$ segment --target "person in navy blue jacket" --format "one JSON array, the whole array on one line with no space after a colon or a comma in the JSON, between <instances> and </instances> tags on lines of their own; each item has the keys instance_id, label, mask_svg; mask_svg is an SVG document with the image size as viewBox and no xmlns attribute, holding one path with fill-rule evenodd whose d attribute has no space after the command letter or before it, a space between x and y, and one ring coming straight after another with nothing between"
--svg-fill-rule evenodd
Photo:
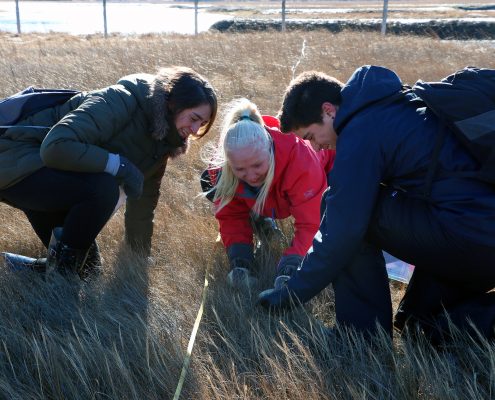
<instances>
[{"instance_id":1,"label":"person in navy blue jacket","mask_svg":"<svg viewBox=\"0 0 495 400\"><path fill-rule=\"evenodd\" d=\"M439 126L439 120L428 110L411 100L388 102L383 100L402 89L402 81L392 70L377 66L364 66L357 69L345 85L334 78L319 72L306 72L297 77L286 90L279 116L282 131L290 132L310 141L315 149L337 147L335 162L329 177L329 187L323 196L321 225L306 256L298 270L282 289L268 289L259 295L259 303L266 308L287 308L296 303L305 303L332 282L335 293L336 320L339 324L372 334L379 326L391 334L393 326L402 331L407 327L419 328L433 339L443 337L444 309L459 327L469 329L468 317L482 334L492 337L495 318L495 292L488 293L495 285L495 186L462 176L460 172L477 170L477 163L453 135L446 135L438 159L438 171L434 177L429 195L425 196L425 176L431 161ZM416 266L393 323L390 290L382 250Z\"/></svg>"}]
</instances>

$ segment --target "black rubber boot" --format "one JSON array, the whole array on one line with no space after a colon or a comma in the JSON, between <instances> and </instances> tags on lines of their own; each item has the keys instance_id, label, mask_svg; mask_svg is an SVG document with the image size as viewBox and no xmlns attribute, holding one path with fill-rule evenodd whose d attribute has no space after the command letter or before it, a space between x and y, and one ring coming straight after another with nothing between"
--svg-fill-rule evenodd
<instances>
[{"instance_id":1,"label":"black rubber boot","mask_svg":"<svg viewBox=\"0 0 495 400\"><path fill-rule=\"evenodd\" d=\"M67 275L71 273L81 275L86 261L89 249L76 249L68 246L61 241L62 232L62 228L58 227L53 230L51 239L49 243L47 261L46 259L47 272L56 271L63 275Z\"/></svg>"},{"instance_id":2,"label":"black rubber boot","mask_svg":"<svg viewBox=\"0 0 495 400\"><path fill-rule=\"evenodd\" d=\"M35 272L42 273L46 273L46 258L33 258L11 253L4 252L0 254L3 256L5 264L11 271L16 271L31 270ZM102 261L98 246L95 240L89 249L86 260L79 274L79 275L82 280L86 280L92 277L97 276L101 273Z\"/></svg>"},{"instance_id":3,"label":"black rubber boot","mask_svg":"<svg viewBox=\"0 0 495 400\"><path fill-rule=\"evenodd\" d=\"M88 250L80 249L76 249L69 247L62 242L59 241L55 249L47 258L47 271L51 271L54 270L58 272L62 275L66 275L71 273L80 275L82 273L85 261L86 261Z\"/></svg>"}]
</instances>

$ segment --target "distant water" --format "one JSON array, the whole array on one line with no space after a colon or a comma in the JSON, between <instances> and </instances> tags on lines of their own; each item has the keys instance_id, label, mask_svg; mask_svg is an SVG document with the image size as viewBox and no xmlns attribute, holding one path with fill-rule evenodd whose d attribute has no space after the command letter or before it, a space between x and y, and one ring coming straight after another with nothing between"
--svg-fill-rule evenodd
<instances>
[{"instance_id":1,"label":"distant water","mask_svg":"<svg viewBox=\"0 0 495 400\"><path fill-rule=\"evenodd\" d=\"M21 32L64 32L72 34L81 34L104 33L103 5L101 1L89 3L85 2L25 1L19 1ZM171 5L147 3L114 3L107 2L106 10L107 16L107 29L108 33L136 34L168 32L187 34L194 34L194 7L178 7ZM0 0L0 31L17 32L15 1L11 0L7 2ZM198 13L198 32L205 31L214 23L220 20L229 19L225 15L212 13L201 7Z\"/></svg>"}]
</instances>

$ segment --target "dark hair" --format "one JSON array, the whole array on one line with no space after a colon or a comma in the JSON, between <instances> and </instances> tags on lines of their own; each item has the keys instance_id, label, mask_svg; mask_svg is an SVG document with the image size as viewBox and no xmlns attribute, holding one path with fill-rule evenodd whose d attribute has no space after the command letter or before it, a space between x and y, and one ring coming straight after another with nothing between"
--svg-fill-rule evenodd
<instances>
[{"instance_id":1,"label":"dark hair","mask_svg":"<svg viewBox=\"0 0 495 400\"><path fill-rule=\"evenodd\" d=\"M196 136L198 138L204 136L210 129L214 122L217 112L217 97L213 88L206 79L192 69L185 67L173 67L165 70L161 70L160 73L167 76L168 106L169 115L172 121L181 111L189 108L193 108L205 104L209 104L212 112L211 117L207 125L201 128Z\"/></svg>"},{"instance_id":2,"label":"dark hair","mask_svg":"<svg viewBox=\"0 0 495 400\"><path fill-rule=\"evenodd\" d=\"M329 102L335 105L340 105L341 101L341 90L344 84L336 79L323 73L315 71L301 72L301 74L291 81L284 94L281 109L278 114L280 120L282 132L288 132L302 127L306 127L314 123L322 123L322 109L321 107L324 102Z\"/></svg>"}]
</instances>

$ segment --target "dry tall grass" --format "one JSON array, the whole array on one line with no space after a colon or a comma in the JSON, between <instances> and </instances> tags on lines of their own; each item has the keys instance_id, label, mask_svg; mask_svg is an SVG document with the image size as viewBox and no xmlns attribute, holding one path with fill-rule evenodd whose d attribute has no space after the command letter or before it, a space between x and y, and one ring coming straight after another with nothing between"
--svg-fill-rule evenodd
<instances>
[{"instance_id":1,"label":"dry tall grass","mask_svg":"<svg viewBox=\"0 0 495 400\"><path fill-rule=\"evenodd\" d=\"M30 274L12 274L0 265L0 399L172 399L189 337L200 301L205 269L209 270L210 285L205 312L182 395L183 399L447 399L486 399L495 396L494 346L460 337L452 348L439 352L425 344L395 338L392 345L380 337L369 347L351 332L342 332L347 339L328 339L323 328L333 324L333 296L328 289L304 309L284 316L268 315L254 305L257 292L235 291L226 288L225 276L227 268L222 250L215 245L216 224L208 204L196 195L200 192L198 174L204 166L199 156L205 142L217 138L215 133L193 145L188 155L170 163L162 185L162 197L157 210L152 263L136 259L122 246L123 218L119 212L109 223L99 237L105 261L104 275L83 286L56 277L44 280ZM92 89L113 83L123 75L140 71L154 72L157 67L174 64L190 66L209 78L217 90L222 104L240 95L256 101L263 113L276 113L283 91L294 74L311 68L324 71L344 81L361 64L382 64L394 69L409 84L420 78L433 81L468 64L495 68L491 44L442 42L430 38L381 36L372 34L348 33L333 35L322 32L229 35L113 37L109 38L53 35L0 36L0 98L29 85ZM43 248L22 214L0 203L0 249L32 256L43 255ZM266 259L259 290L269 287L274 275L270 260L279 254L281 245L273 245ZM403 287L392 284L396 304Z\"/></svg>"}]
</instances>

